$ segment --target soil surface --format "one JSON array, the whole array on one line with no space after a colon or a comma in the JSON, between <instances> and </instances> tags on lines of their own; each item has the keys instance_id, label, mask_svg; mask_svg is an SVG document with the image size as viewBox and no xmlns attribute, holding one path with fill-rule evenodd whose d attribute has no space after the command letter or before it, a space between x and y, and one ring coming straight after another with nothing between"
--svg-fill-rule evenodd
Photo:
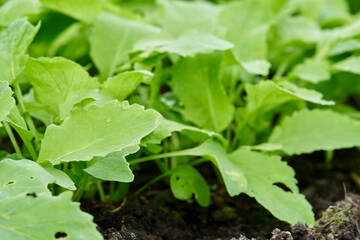
<instances>
[{"instance_id":1,"label":"soil surface","mask_svg":"<svg viewBox=\"0 0 360 240\"><path fill-rule=\"evenodd\" d=\"M160 182L154 185L138 197L131 199L125 199L119 202L106 202L83 200L82 209L93 215L99 230L107 240L134 239L200 239L204 240L221 239L245 240L250 239L293 240L308 240L317 239L360 240L360 176L360 153L358 149L335 151L332 163L326 163L324 153L320 152L309 155L303 155L289 159L285 159L294 169L301 189L311 204L318 220L313 228L299 224L291 226L274 218L268 211L244 194L231 198L222 187L212 191L212 202L208 208L203 208L193 201L181 201L174 199L166 183ZM200 170L209 183L216 180L208 165L200 166ZM148 172L154 172L143 168L144 176ZM141 187L141 182L135 182L135 190L138 183Z\"/></svg>"}]
</instances>

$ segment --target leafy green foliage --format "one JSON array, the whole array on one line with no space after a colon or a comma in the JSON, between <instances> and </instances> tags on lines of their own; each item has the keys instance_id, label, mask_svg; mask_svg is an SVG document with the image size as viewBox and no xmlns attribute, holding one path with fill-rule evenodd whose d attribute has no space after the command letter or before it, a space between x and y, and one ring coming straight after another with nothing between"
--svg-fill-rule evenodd
<instances>
[{"instance_id":1,"label":"leafy green foliage","mask_svg":"<svg viewBox=\"0 0 360 240\"><path fill-rule=\"evenodd\" d=\"M309 110L305 109L290 116L286 118L280 125L275 128L269 139L269 142L281 144L284 152L291 154L309 153L318 150L329 150L352 147L360 145L360 122L338 113L328 110Z\"/></svg>"},{"instance_id":2,"label":"leafy green foliage","mask_svg":"<svg viewBox=\"0 0 360 240\"><path fill-rule=\"evenodd\" d=\"M248 186L245 193L254 198L266 208L275 216L280 219L288 222L292 224L299 222L305 222L311 225L313 225L315 221L311 206L306 200L304 196L300 194L296 185L295 172L284 162L282 162L280 156L274 155L270 155L239 149L229 155L229 159L240 169L244 172L248 182ZM274 184L281 183L286 185L291 191L287 192Z\"/></svg>"},{"instance_id":3,"label":"leafy green foliage","mask_svg":"<svg viewBox=\"0 0 360 240\"><path fill-rule=\"evenodd\" d=\"M13 97L12 96L13 93L11 89L6 81L0 81L0 121L3 121L8 114L9 114L11 110L14 106L15 105L15 101Z\"/></svg>"},{"instance_id":4,"label":"leafy green foliage","mask_svg":"<svg viewBox=\"0 0 360 240\"><path fill-rule=\"evenodd\" d=\"M174 69L173 81L174 85L174 90L178 95L180 99L184 104L184 108L183 113L185 118L195 123L200 127L212 130L218 132L224 130L228 125L232 119L234 108L231 104L229 98L226 96L219 77L219 66L221 59L221 54L216 53L212 55L199 55L194 58L185 58L179 61L179 62Z\"/></svg>"},{"instance_id":5,"label":"leafy green foliage","mask_svg":"<svg viewBox=\"0 0 360 240\"><path fill-rule=\"evenodd\" d=\"M0 218L0 232L1 236L7 239L29 239L33 240L40 239L53 239L57 236L62 236L66 235L68 239L103 239L100 233L96 230L95 225L92 221L92 216L83 212L79 208L79 203L71 202L72 193L66 192L60 195L55 197L43 195L35 195L23 196L19 195L0 201L0 204L3 206L0 211L1 216L6 216Z\"/></svg>"},{"instance_id":6,"label":"leafy green foliage","mask_svg":"<svg viewBox=\"0 0 360 240\"><path fill-rule=\"evenodd\" d=\"M194 168L188 165L183 165L175 168L170 178L170 186L173 193L175 197L182 200L186 200L190 198L194 193L196 201L202 206L207 207L210 203L210 191L209 187L206 182L198 171Z\"/></svg>"},{"instance_id":7,"label":"leafy green foliage","mask_svg":"<svg viewBox=\"0 0 360 240\"><path fill-rule=\"evenodd\" d=\"M25 52L27 48L33 39L38 30L40 26L39 24L35 27L30 24L25 18L21 18L23 19L18 19L14 22L6 29L0 33L0 80L6 80L11 84L18 76L21 72L25 66L28 58L28 56Z\"/></svg>"},{"instance_id":8,"label":"leafy green foliage","mask_svg":"<svg viewBox=\"0 0 360 240\"><path fill-rule=\"evenodd\" d=\"M69 118L65 119L61 126L51 125L47 128L39 155L38 163L48 160L54 165L64 162L75 161L89 161L95 156L105 156L109 153L122 150L127 147L139 144L141 139L156 128L160 115L156 112L152 110L145 110L139 105L130 105L126 102L120 103L116 101L111 101L100 107L96 105L92 105L87 108L80 108L73 110Z\"/></svg>"},{"instance_id":9,"label":"leafy green foliage","mask_svg":"<svg viewBox=\"0 0 360 240\"><path fill-rule=\"evenodd\" d=\"M345 0L268 1L264 0L223 1L219 4L202 1L123 1L90 1L18 0L0 1L0 48L0 105L1 137L6 133L16 153L12 155L11 144L4 144L0 150L9 158L34 160L0 160L0 167L0 219L0 235L8 239L53 239L56 234L67 234L68 239L102 239L90 217L79 210L78 205L70 200L99 196L101 200L118 200L129 191L137 195L152 183L170 176L170 187L175 197L183 200L193 198L202 206L210 205L210 189L198 168L210 167L208 160L212 163L220 185L224 185L229 195L234 196L243 193L253 197L276 217L290 223L302 222L310 225L314 223L311 207L299 192L293 170L275 154L289 155L360 146L357 104L360 86L359 57L360 20L350 11ZM124 188L125 183L131 183L147 161L155 160L159 175L139 189ZM285 185L289 191L282 189L279 184Z\"/></svg>"},{"instance_id":10,"label":"leafy green foliage","mask_svg":"<svg viewBox=\"0 0 360 240\"><path fill-rule=\"evenodd\" d=\"M39 102L48 106L48 110L58 115L60 114L60 105L64 103L72 92L78 93L79 90L88 89L96 89L99 85L98 81L90 76L81 66L69 60L59 57L54 58L48 58L30 59L23 74L34 87L35 97ZM82 95L77 94L79 98Z\"/></svg>"}]
</instances>

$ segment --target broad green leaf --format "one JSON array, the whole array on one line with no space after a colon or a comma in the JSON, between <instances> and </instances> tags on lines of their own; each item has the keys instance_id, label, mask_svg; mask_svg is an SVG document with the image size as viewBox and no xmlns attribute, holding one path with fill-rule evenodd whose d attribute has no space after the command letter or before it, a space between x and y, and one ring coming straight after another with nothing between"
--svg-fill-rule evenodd
<instances>
[{"instance_id":1,"label":"broad green leaf","mask_svg":"<svg viewBox=\"0 0 360 240\"><path fill-rule=\"evenodd\" d=\"M72 111L69 118L65 119L61 126L50 125L46 130L39 155L38 163L48 160L54 165L64 162L77 161L89 161L95 156L105 156L111 152L118 151L130 146L138 145L143 137L147 135L155 129L158 124L160 114L152 110L145 110L139 105L130 105L126 102L119 103L116 99L101 106L93 105L86 109L82 108L78 108Z\"/></svg>"},{"instance_id":2,"label":"broad green leaf","mask_svg":"<svg viewBox=\"0 0 360 240\"><path fill-rule=\"evenodd\" d=\"M322 99L323 95L320 93L316 91L309 89L299 87L296 85L292 83L287 81L283 81L276 84L275 86L281 90L297 97L306 101L312 102L317 104L326 105L333 105L336 103L332 101L327 101Z\"/></svg>"},{"instance_id":3,"label":"broad green leaf","mask_svg":"<svg viewBox=\"0 0 360 240\"><path fill-rule=\"evenodd\" d=\"M49 110L59 116L60 112L59 105L65 102L70 93L77 92L84 89L94 89L98 88L99 84L97 80L89 76L89 75L81 66L74 62L61 57L50 58L43 57L36 59L29 59L28 63L23 72L23 74L32 85L34 89L35 97L39 102L45 104Z\"/></svg>"},{"instance_id":4,"label":"broad green leaf","mask_svg":"<svg viewBox=\"0 0 360 240\"><path fill-rule=\"evenodd\" d=\"M45 162L40 165L44 168L44 170L47 172L55 179L55 183L60 186L67 189L72 190L76 190L76 188L73 181L71 179L66 173L56 168L54 168L52 164L48 161Z\"/></svg>"},{"instance_id":5,"label":"broad green leaf","mask_svg":"<svg viewBox=\"0 0 360 240\"><path fill-rule=\"evenodd\" d=\"M148 83L154 75L150 72L146 71L130 71L128 72L121 73L111 78L109 78L103 83L102 88L103 91L110 93L114 96L120 101L126 99L126 97L130 95L137 87L139 85L144 82Z\"/></svg>"},{"instance_id":6,"label":"broad green leaf","mask_svg":"<svg viewBox=\"0 0 360 240\"><path fill-rule=\"evenodd\" d=\"M100 106L110 101L115 99L113 95L109 93L102 91L98 89L88 89L82 88L78 90L70 92L67 97L65 101L59 105L59 116L63 119L67 118L70 114L71 110L78 104L82 105L86 105L92 103L92 104L96 103L99 107Z\"/></svg>"},{"instance_id":7,"label":"broad green leaf","mask_svg":"<svg viewBox=\"0 0 360 240\"><path fill-rule=\"evenodd\" d=\"M335 104L331 101L326 101L322 99L322 94L313 90L298 87L298 86L290 82L286 81L275 83L271 81L262 81L255 85L246 85L245 87L248 98L248 103L246 107L248 113L256 111L268 112L269 111L277 108L287 102L295 100L303 100L319 104L326 105L331 105Z\"/></svg>"},{"instance_id":8,"label":"broad green leaf","mask_svg":"<svg viewBox=\"0 0 360 240\"><path fill-rule=\"evenodd\" d=\"M169 39L169 37L165 37L158 39L145 39L139 42L134 46L135 50L141 50L146 52L140 55L143 57L148 57L153 52L166 53L174 53L184 57L193 57L197 54L202 53L210 53L216 50L220 50L224 51L233 47L233 44L226 41L218 38L211 34L191 30L186 32L175 39Z\"/></svg>"},{"instance_id":9,"label":"broad green leaf","mask_svg":"<svg viewBox=\"0 0 360 240\"><path fill-rule=\"evenodd\" d=\"M6 118L6 121L10 123L10 125L14 128L21 138L25 141L29 141L34 137L33 133L29 131L24 119L19 112L18 108L15 106L14 106L10 113Z\"/></svg>"},{"instance_id":10,"label":"broad green leaf","mask_svg":"<svg viewBox=\"0 0 360 240\"><path fill-rule=\"evenodd\" d=\"M9 113L10 115L11 110L14 108L15 104L15 100L12 96L13 92L6 81L0 81L0 127L1 125L1 120L2 122Z\"/></svg>"},{"instance_id":11,"label":"broad green leaf","mask_svg":"<svg viewBox=\"0 0 360 240\"><path fill-rule=\"evenodd\" d=\"M279 21L277 23L275 26L276 38L277 44L282 45L292 44L300 42L301 43L316 43L321 37L321 30L316 22L308 18L301 16L296 16L294 17L289 17Z\"/></svg>"},{"instance_id":12,"label":"broad green leaf","mask_svg":"<svg viewBox=\"0 0 360 240\"><path fill-rule=\"evenodd\" d=\"M107 13L101 13L94 24L94 28L89 40L90 44L90 55L92 59L99 71L102 79L113 76L117 72L119 67L123 64L127 58L127 54L131 51L135 43L142 38L149 36L153 36L161 33L161 30L153 26L126 19Z\"/></svg>"},{"instance_id":13,"label":"broad green leaf","mask_svg":"<svg viewBox=\"0 0 360 240\"><path fill-rule=\"evenodd\" d=\"M200 32L210 33L214 33L218 31L217 20L217 16L220 10L219 6L205 2L196 2L174 1L165 1L162 6L161 11L161 18L160 20L163 27L166 32L175 37L178 37L184 33L190 30L196 30Z\"/></svg>"},{"instance_id":14,"label":"broad green leaf","mask_svg":"<svg viewBox=\"0 0 360 240\"><path fill-rule=\"evenodd\" d=\"M200 206L207 207L210 203L210 190L208 185L204 179L201 175L196 169L189 165L181 165L172 170L172 174L170 178L170 184L171 190L175 197L181 200L186 200L191 198L194 193L196 200Z\"/></svg>"},{"instance_id":15,"label":"broad green leaf","mask_svg":"<svg viewBox=\"0 0 360 240\"><path fill-rule=\"evenodd\" d=\"M345 72L350 72L356 74L360 74L360 56L352 56L350 57L345 59L345 60L338 62L333 65L332 66L333 69Z\"/></svg>"},{"instance_id":16,"label":"broad green leaf","mask_svg":"<svg viewBox=\"0 0 360 240\"><path fill-rule=\"evenodd\" d=\"M48 173L38 164L32 161L28 160L19 160L5 159L0 161L0 201L18 195L24 195L35 192L37 195L42 194L49 195L50 197L50 192L46 186L50 183L54 183L55 179Z\"/></svg>"},{"instance_id":17,"label":"broad green leaf","mask_svg":"<svg viewBox=\"0 0 360 240\"><path fill-rule=\"evenodd\" d=\"M219 76L220 66L222 58L222 54L216 53L211 55L198 55L194 58L184 58L179 61L174 68L173 73L173 85L175 93L177 94L184 105L184 109L182 113L187 120L194 122L197 126L219 132L225 129L231 121L233 116L234 110L229 98L226 95Z\"/></svg>"},{"instance_id":18,"label":"broad green leaf","mask_svg":"<svg viewBox=\"0 0 360 240\"><path fill-rule=\"evenodd\" d=\"M36 14L40 12L40 9L41 5L39 1L40 0L7 0L0 8L0 26L7 26L17 19L25 16L29 14Z\"/></svg>"},{"instance_id":19,"label":"broad green leaf","mask_svg":"<svg viewBox=\"0 0 360 240\"><path fill-rule=\"evenodd\" d=\"M25 53L28 47L32 41L40 26L40 23L35 27L28 22L25 18L21 18L23 19L18 19L14 22L6 29L0 33L0 81L5 80L11 84L18 76L24 68L28 59L28 55Z\"/></svg>"},{"instance_id":20,"label":"broad green leaf","mask_svg":"<svg viewBox=\"0 0 360 240\"><path fill-rule=\"evenodd\" d=\"M247 187L247 182L243 172L232 162L228 158L225 148L221 144L211 139L205 142L199 146L194 148L180 151L179 155L186 156L202 156L207 158L212 161L212 163L216 166L223 178L225 185L230 196L234 196L239 194L245 191Z\"/></svg>"},{"instance_id":21,"label":"broad green leaf","mask_svg":"<svg viewBox=\"0 0 360 240\"><path fill-rule=\"evenodd\" d=\"M325 81L330 79L330 71L329 73L330 68L329 63L324 60L306 59L304 63L299 64L293 69L292 74L303 80L313 83L318 83L322 81Z\"/></svg>"},{"instance_id":22,"label":"broad green leaf","mask_svg":"<svg viewBox=\"0 0 360 240\"><path fill-rule=\"evenodd\" d=\"M253 74L258 74L267 75L270 64L266 61L267 57L267 33L271 23L273 15L271 8L267 3L267 1L257 0L251 1L247 0L245 1L239 1L226 4L219 15L219 22L227 28L226 35L226 40L234 44L235 46L232 50L237 61L249 72Z\"/></svg>"},{"instance_id":23,"label":"broad green leaf","mask_svg":"<svg viewBox=\"0 0 360 240\"><path fill-rule=\"evenodd\" d=\"M96 225L92 221L93 217L89 214L82 212L79 207L80 203L71 202L72 192L65 192L58 196L53 196L35 195L35 197L31 195L27 196L21 195L10 197L0 201L1 208L0 211L0 234L3 239L25 239L29 240L50 239L55 239L66 235L66 239L70 239L85 240L90 239L97 240L104 239L96 229Z\"/></svg>"},{"instance_id":24,"label":"broad green leaf","mask_svg":"<svg viewBox=\"0 0 360 240\"><path fill-rule=\"evenodd\" d=\"M300 194L296 184L295 173L292 168L282 161L280 157L276 155L269 155L240 149L230 154L229 158L237 167L243 171L248 183L248 187L245 192L245 193L254 198L267 209L276 217L281 220L294 224L300 222L313 225L315 221L311 206L302 194ZM286 185L291 191L287 192L274 184L281 183Z\"/></svg>"},{"instance_id":25,"label":"broad green leaf","mask_svg":"<svg viewBox=\"0 0 360 240\"><path fill-rule=\"evenodd\" d=\"M52 10L57 11L70 16L86 23L92 23L100 13L102 9L103 5L103 0L88 0L85 2L82 0L60 0L62 1L54 0L40 0L44 6Z\"/></svg>"},{"instance_id":26,"label":"broad green leaf","mask_svg":"<svg viewBox=\"0 0 360 240\"><path fill-rule=\"evenodd\" d=\"M173 132L181 132L190 136L196 139L200 142L202 142L210 138L216 138L220 141L226 144L226 141L220 134L206 130L186 125L162 118L161 118L157 127L154 131L144 138L142 142L144 144L160 144L163 139L170 137Z\"/></svg>"},{"instance_id":27,"label":"broad green leaf","mask_svg":"<svg viewBox=\"0 0 360 240\"><path fill-rule=\"evenodd\" d=\"M305 109L299 112L296 112L291 116L284 119L282 123L275 128L269 139L269 143L277 143L282 145L282 150L286 153L291 155L293 154L310 153L319 150L333 150L343 148L348 148L360 145L360 122L352 119L347 116L328 110L309 110Z\"/></svg>"},{"instance_id":28,"label":"broad green leaf","mask_svg":"<svg viewBox=\"0 0 360 240\"><path fill-rule=\"evenodd\" d=\"M128 155L136 152L141 148L137 145L133 146L130 146L120 151L111 153L103 157L96 157L89 162L90 166L83 170L92 175L92 176L105 181L131 182L134 180L134 176L125 158Z\"/></svg>"},{"instance_id":29,"label":"broad green leaf","mask_svg":"<svg viewBox=\"0 0 360 240\"><path fill-rule=\"evenodd\" d=\"M334 56L340 54L341 54L355 50L359 50L360 48L360 41L355 39L351 39L343 41L337 43L333 46L329 52L329 56Z\"/></svg>"}]
</instances>

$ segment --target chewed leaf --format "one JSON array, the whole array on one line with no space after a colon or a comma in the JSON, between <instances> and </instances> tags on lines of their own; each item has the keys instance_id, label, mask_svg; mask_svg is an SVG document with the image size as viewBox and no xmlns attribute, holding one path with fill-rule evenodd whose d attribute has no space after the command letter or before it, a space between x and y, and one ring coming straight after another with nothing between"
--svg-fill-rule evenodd
<instances>
[{"instance_id":1,"label":"chewed leaf","mask_svg":"<svg viewBox=\"0 0 360 240\"><path fill-rule=\"evenodd\" d=\"M21 18L23 19L18 19L13 23L6 29L0 33L0 81L7 80L10 84L14 81L24 68L28 59L28 55L25 53L28 47L32 41L40 26L39 24L35 27L28 22L25 18Z\"/></svg>"},{"instance_id":2,"label":"chewed leaf","mask_svg":"<svg viewBox=\"0 0 360 240\"><path fill-rule=\"evenodd\" d=\"M189 165L183 165L179 166L172 170L172 174L170 178L170 183L171 189L175 197L182 200L186 200L191 198L194 193L196 200L201 206L206 207L210 204L210 191L209 187L206 182L198 171Z\"/></svg>"},{"instance_id":3,"label":"chewed leaf","mask_svg":"<svg viewBox=\"0 0 360 240\"><path fill-rule=\"evenodd\" d=\"M143 137L147 135L155 129L158 124L160 114L153 110L145 110L139 105L130 105L126 102L119 103L116 99L101 106L93 105L86 109L80 108L73 110L69 118L65 119L61 126L50 125L46 130L39 155L38 161L41 162L48 160L54 165L64 162L77 161L89 161L95 156L105 156L109 153L121 150L130 146L138 145Z\"/></svg>"},{"instance_id":4,"label":"chewed leaf","mask_svg":"<svg viewBox=\"0 0 360 240\"><path fill-rule=\"evenodd\" d=\"M92 176L105 181L131 182L134 180L134 176L125 158L128 155L134 153L138 151L140 147L137 145L131 146L126 148L121 151L111 153L104 157L96 157L89 162L90 166L84 170Z\"/></svg>"},{"instance_id":5,"label":"chewed leaf","mask_svg":"<svg viewBox=\"0 0 360 240\"><path fill-rule=\"evenodd\" d=\"M20 195L4 199L0 201L1 208L0 209L0 236L4 239L26 239L30 240L49 239L54 239L62 237L67 237L64 239L70 239L85 240L89 239L98 240L103 239L100 233L96 230L96 226L92 221L93 217L90 215L81 211L78 203L71 201L72 196L72 192L65 192L58 196L49 196L32 194L26 195Z\"/></svg>"},{"instance_id":6,"label":"chewed leaf","mask_svg":"<svg viewBox=\"0 0 360 240\"><path fill-rule=\"evenodd\" d=\"M274 129L269 139L270 143L282 144L282 150L288 154L292 155L293 154L310 153L319 150L333 150L343 148L348 148L360 145L360 122L352 119L345 115L328 110L309 110L305 109L299 112L295 112L292 116L287 117L281 124Z\"/></svg>"},{"instance_id":7,"label":"chewed leaf","mask_svg":"<svg viewBox=\"0 0 360 240\"><path fill-rule=\"evenodd\" d=\"M11 110L14 108L15 104L15 100L12 96L13 92L6 81L0 81L0 122L4 120L7 115L10 114ZM1 122L0 125L1 127Z\"/></svg>"},{"instance_id":8,"label":"chewed leaf","mask_svg":"<svg viewBox=\"0 0 360 240\"><path fill-rule=\"evenodd\" d=\"M0 162L0 200L14 196L19 195L24 195L27 193L34 193L37 195L41 194L50 195L47 185L55 182L55 178L48 173L38 164L32 161L28 160L19 160L5 159Z\"/></svg>"},{"instance_id":9,"label":"chewed leaf","mask_svg":"<svg viewBox=\"0 0 360 240\"><path fill-rule=\"evenodd\" d=\"M245 192L245 193L254 198L267 209L276 217L292 224L299 222L306 223L310 225L314 225L314 216L311 205L306 200L304 196L300 194L296 185L295 172L284 162L282 162L280 156L274 155L268 155L241 149L230 154L229 158L237 167L243 171L248 183L248 187ZM287 192L274 184L282 183L291 190Z\"/></svg>"}]
</instances>

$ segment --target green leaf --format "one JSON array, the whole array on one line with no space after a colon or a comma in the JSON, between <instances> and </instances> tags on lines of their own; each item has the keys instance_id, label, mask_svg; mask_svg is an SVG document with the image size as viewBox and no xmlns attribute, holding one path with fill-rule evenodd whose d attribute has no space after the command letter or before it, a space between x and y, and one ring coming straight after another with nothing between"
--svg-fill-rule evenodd
<instances>
[{"instance_id":1,"label":"green leaf","mask_svg":"<svg viewBox=\"0 0 360 240\"><path fill-rule=\"evenodd\" d=\"M35 192L37 195L42 194L50 196L50 193L47 187L48 183L54 183L55 179L41 167L41 166L34 162L29 160L19 160L5 159L0 161L0 201L20 194L23 196L27 193ZM0 209L6 210L2 208Z\"/></svg>"},{"instance_id":2,"label":"green leaf","mask_svg":"<svg viewBox=\"0 0 360 240\"><path fill-rule=\"evenodd\" d=\"M190 30L196 30L200 32L209 33L214 33L218 31L217 20L217 16L220 10L218 6L211 4L207 2L196 2L174 1L165 1L162 6L161 11L161 23L165 31L174 37L178 37L184 33Z\"/></svg>"},{"instance_id":3,"label":"green leaf","mask_svg":"<svg viewBox=\"0 0 360 240\"><path fill-rule=\"evenodd\" d=\"M269 155L240 149L230 154L229 158L237 167L243 171L248 183L248 187L245 192L245 193L254 198L267 209L276 217L281 220L294 224L300 222L313 225L315 221L311 206L302 194L300 194L296 184L295 173L292 168L282 161L280 157L276 155ZM291 191L287 192L275 185L277 183L284 183Z\"/></svg>"},{"instance_id":4,"label":"green leaf","mask_svg":"<svg viewBox=\"0 0 360 240\"><path fill-rule=\"evenodd\" d=\"M95 89L99 87L99 83L96 79L89 76L89 75L81 66L74 62L61 57L50 58L42 57L37 59L29 59L28 63L23 72L23 74L32 85L34 89L35 97L39 102L45 104L48 108L48 110L58 115L60 114L59 106L66 101L70 93L77 93L79 96L79 90L90 89Z\"/></svg>"},{"instance_id":5,"label":"green leaf","mask_svg":"<svg viewBox=\"0 0 360 240\"><path fill-rule=\"evenodd\" d=\"M102 13L97 19L94 24L94 28L89 40L90 44L90 55L92 59L99 71L102 79L113 76L118 70L120 66L124 63L127 58L127 54L131 51L135 43L142 38L149 36L153 36L161 33L161 30L155 27L123 18L107 13Z\"/></svg>"},{"instance_id":6,"label":"green leaf","mask_svg":"<svg viewBox=\"0 0 360 240\"><path fill-rule=\"evenodd\" d=\"M290 82L286 81L283 81L276 84L276 87L283 91L306 101L322 105L333 105L336 103L332 101L327 101L322 99L323 95L321 93L314 90L299 87L296 85Z\"/></svg>"},{"instance_id":7,"label":"green leaf","mask_svg":"<svg viewBox=\"0 0 360 240\"><path fill-rule=\"evenodd\" d=\"M155 129L158 124L160 114L152 110L145 110L140 106L135 104L129 106L127 102L120 103L114 100L105 104L100 107L96 105L92 105L88 109L78 108L72 111L70 117L64 120L61 126L50 125L46 130L39 155L38 163L48 160L54 165L64 162L77 161L89 161L95 156L105 156L109 153L121 150L130 146L138 145L143 137L147 135Z\"/></svg>"},{"instance_id":8,"label":"green leaf","mask_svg":"<svg viewBox=\"0 0 360 240\"><path fill-rule=\"evenodd\" d=\"M201 175L196 169L189 165L181 165L172 170L172 174L170 178L170 184L171 190L175 197L181 200L186 200L191 198L194 193L196 200L200 206L207 207L210 203L210 190L208 185L204 179Z\"/></svg>"},{"instance_id":9,"label":"green leaf","mask_svg":"<svg viewBox=\"0 0 360 240\"><path fill-rule=\"evenodd\" d=\"M103 1L99 0L87 0L85 5L82 0L63 0L59 1L55 0L40 0L43 4L46 7L52 10L60 12L67 15L84 22L87 23L92 23L100 13L102 10L103 5Z\"/></svg>"},{"instance_id":10,"label":"green leaf","mask_svg":"<svg viewBox=\"0 0 360 240\"><path fill-rule=\"evenodd\" d=\"M324 60L322 60L310 59L310 58L305 60L305 62L297 65L296 66L292 72L292 74L303 80L313 83L318 83L322 81L325 81L330 79L330 67L328 62Z\"/></svg>"},{"instance_id":11,"label":"green leaf","mask_svg":"<svg viewBox=\"0 0 360 240\"><path fill-rule=\"evenodd\" d=\"M278 21L275 27L276 37L277 44L282 45L292 44L297 43L315 43L320 40L321 36L321 29L318 24L314 21L310 19L300 15L301 16L289 17L282 20Z\"/></svg>"},{"instance_id":12,"label":"green leaf","mask_svg":"<svg viewBox=\"0 0 360 240\"><path fill-rule=\"evenodd\" d=\"M13 92L6 81L0 81L0 122L4 120L7 115L10 114L11 110L14 108L15 104L15 100L12 96ZM1 122L0 125L1 127Z\"/></svg>"},{"instance_id":13,"label":"green leaf","mask_svg":"<svg viewBox=\"0 0 360 240\"><path fill-rule=\"evenodd\" d=\"M356 74L360 74L360 56L351 56L342 61L336 63L331 67L334 69L340 71L346 72L350 72Z\"/></svg>"},{"instance_id":14,"label":"green leaf","mask_svg":"<svg viewBox=\"0 0 360 240\"><path fill-rule=\"evenodd\" d=\"M81 240L90 239L98 240L103 239L100 233L96 230L96 226L92 221L93 217L90 215L81 211L79 207L80 203L71 202L72 192L65 192L57 197L40 195L32 196L20 195L4 199L0 203L1 207L0 212L0 235L5 239L27 239L31 240L48 239L55 239L59 235L66 235L66 239L77 239Z\"/></svg>"},{"instance_id":15,"label":"green leaf","mask_svg":"<svg viewBox=\"0 0 360 240\"><path fill-rule=\"evenodd\" d=\"M131 71L127 72L121 73L112 78L109 78L103 83L102 88L103 91L110 93L114 96L120 101L125 99L136 89L138 85L144 82L146 83L150 81L153 76L154 75L150 72L146 71Z\"/></svg>"},{"instance_id":16,"label":"green leaf","mask_svg":"<svg viewBox=\"0 0 360 240\"><path fill-rule=\"evenodd\" d=\"M282 144L282 150L286 153L291 155L293 154L310 153L319 150L333 150L343 148L348 148L360 145L360 122L352 119L347 116L328 110L310 110L304 109L283 120L281 124L275 128L269 139L269 143L275 143Z\"/></svg>"},{"instance_id":17,"label":"green leaf","mask_svg":"<svg viewBox=\"0 0 360 240\"><path fill-rule=\"evenodd\" d=\"M194 58L184 58L179 61L174 68L173 73L173 85L175 93L177 94L184 105L184 109L182 113L187 120L194 122L197 126L219 132L223 130L228 126L232 119L234 111L234 108L229 99L226 95L219 76L220 66L222 58L222 54L217 53L210 55L198 55Z\"/></svg>"},{"instance_id":18,"label":"green leaf","mask_svg":"<svg viewBox=\"0 0 360 240\"><path fill-rule=\"evenodd\" d=\"M219 15L219 22L227 28L226 35L226 40L234 44L235 46L232 50L237 61L249 72L253 74L258 74L267 75L270 64L266 61L267 57L267 33L271 23L273 15L271 8L266 1L256 0L252 1L239 1L226 4Z\"/></svg>"},{"instance_id":19,"label":"green leaf","mask_svg":"<svg viewBox=\"0 0 360 240\"><path fill-rule=\"evenodd\" d=\"M211 139L209 139L201 145L192 149L189 149L181 151L181 156L202 156L207 158L212 161L219 171L223 179L228 192L230 196L234 196L239 194L245 191L247 187L247 182L243 172L232 162L228 158L225 148L219 143Z\"/></svg>"},{"instance_id":20,"label":"green leaf","mask_svg":"<svg viewBox=\"0 0 360 240\"><path fill-rule=\"evenodd\" d=\"M11 84L18 76L24 68L28 59L28 55L25 53L28 47L32 41L38 30L40 26L40 23L35 27L28 22L25 18L17 20L13 23L6 29L0 33L0 80L6 80Z\"/></svg>"},{"instance_id":21,"label":"green leaf","mask_svg":"<svg viewBox=\"0 0 360 240\"><path fill-rule=\"evenodd\" d=\"M31 141L31 140L34 136L32 132L29 131L24 119L19 112L18 108L15 106L14 106L10 113L6 118L6 121L10 123L10 125L14 128L21 138L25 141Z\"/></svg>"},{"instance_id":22,"label":"green leaf","mask_svg":"<svg viewBox=\"0 0 360 240\"><path fill-rule=\"evenodd\" d=\"M25 16L29 14L36 14L40 12L41 3L37 0L9 0L11 1L6 1L0 8L0 26L7 26L17 19Z\"/></svg>"},{"instance_id":23,"label":"green leaf","mask_svg":"<svg viewBox=\"0 0 360 240\"><path fill-rule=\"evenodd\" d=\"M146 52L140 55L143 57L147 57L153 52L166 53L174 53L184 57L193 57L200 53L210 53L216 50L220 50L224 51L233 47L233 44L226 41L218 38L211 34L191 30L184 33L177 38L173 40L167 37L163 37L163 39L145 39L139 42L134 46L135 50L141 50Z\"/></svg>"},{"instance_id":24,"label":"green leaf","mask_svg":"<svg viewBox=\"0 0 360 240\"><path fill-rule=\"evenodd\" d=\"M72 190L76 190L76 188L73 181L71 179L66 173L58 169L54 168L52 164L48 161L45 162L40 165L44 168L44 170L47 172L55 179L55 183L60 186L66 189Z\"/></svg>"},{"instance_id":25,"label":"green leaf","mask_svg":"<svg viewBox=\"0 0 360 240\"><path fill-rule=\"evenodd\" d=\"M206 130L182 124L163 118L161 118L158 125L156 129L142 140L142 144L160 144L163 139L170 137L173 132L181 132L188 135L197 140L201 142L205 141L210 138L215 138L222 142L226 146L226 140L220 134Z\"/></svg>"},{"instance_id":26,"label":"green leaf","mask_svg":"<svg viewBox=\"0 0 360 240\"><path fill-rule=\"evenodd\" d=\"M137 145L133 146L130 146L120 151L111 153L104 157L96 157L89 162L90 166L83 170L96 178L106 181L131 182L134 180L134 176L125 158L128 155L136 152L141 148Z\"/></svg>"},{"instance_id":27,"label":"green leaf","mask_svg":"<svg viewBox=\"0 0 360 240\"><path fill-rule=\"evenodd\" d=\"M335 44L331 49L329 53L329 56L333 56L356 50L359 50L360 48L360 41L355 39L351 39L343 41L342 41Z\"/></svg>"}]
</instances>

